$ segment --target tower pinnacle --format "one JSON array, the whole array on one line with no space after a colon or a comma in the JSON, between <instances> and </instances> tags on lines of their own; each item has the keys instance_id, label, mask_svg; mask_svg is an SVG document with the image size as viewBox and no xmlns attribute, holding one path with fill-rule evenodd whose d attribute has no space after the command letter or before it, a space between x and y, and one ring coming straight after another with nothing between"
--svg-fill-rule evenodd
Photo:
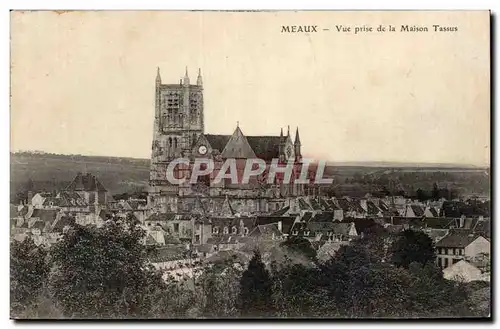
<instances>
[{"instance_id":1,"label":"tower pinnacle","mask_svg":"<svg viewBox=\"0 0 500 329\"><path fill-rule=\"evenodd\" d=\"M201 73L201 68L199 68L197 80L197 84L198 86L202 86L203 85Z\"/></svg>"},{"instance_id":2,"label":"tower pinnacle","mask_svg":"<svg viewBox=\"0 0 500 329\"><path fill-rule=\"evenodd\" d=\"M160 69L158 66L157 68L156 83L158 84L162 84L161 83Z\"/></svg>"},{"instance_id":3,"label":"tower pinnacle","mask_svg":"<svg viewBox=\"0 0 500 329\"><path fill-rule=\"evenodd\" d=\"M183 80L183 84L185 85L189 85L190 83L189 77L188 74L188 68L186 65L185 71L185 75Z\"/></svg>"},{"instance_id":4,"label":"tower pinnacle","mask_svg":"<svg viewBox=\"0 0 500 329\"><path fill-rule=\"evenodd\" d=\"M294 144L298 144L299 146L301 143L300 141L299 130L297 126L296 132Z\"/></svg>"}]
</instances>

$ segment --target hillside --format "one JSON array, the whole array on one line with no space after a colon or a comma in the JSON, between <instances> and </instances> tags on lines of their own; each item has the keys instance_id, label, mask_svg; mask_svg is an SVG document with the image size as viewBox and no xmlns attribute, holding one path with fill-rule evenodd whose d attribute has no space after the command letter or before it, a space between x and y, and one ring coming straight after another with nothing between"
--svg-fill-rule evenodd
<instances>
[{"instance_id":1,"label":"hillside","mask_svg":"<svg viewBox=\"0 0 500 329\"><path fill-rule=\"evenodd\" d=\"M24 192L30 179L33 181L33 191L64 189L78 172L88 171L94 174L112 194L129 193L145 190L148 186L149 172L149 159L142 159L96 156L70 155L64 155L41 153L20 152L11 154L11 198L18 193ZM335 194L357 196L361 196L384 187L391 188L390 184L396 184L395 188L411 192L418 188L430 190L435 182L441 186L457 190L461 195L474 194L489 194L489 169L468 166L458 167L446 167L437 165L417 166L406 164L394 164L390 168L387 163L377 166L373 163L352 163L348 164L330 163L325 170L325 177L331 177L335 180L333 186L329 188L335 190Z\"/></svg>"},{"instance_id":2,"label":"hillside","mask_svg":"<svg viewBox=\"0 0 500 329\"><path fill-rule=\"evenodd\" d=\"M149 173L149 159L141 159L110 157L73 155L40 154L23 152L25 153L11 153L11 196L23 191L30 179L33 180L34 190L51 190L65 188L78 172L88 171L97 176L107 189L113 194L136 191L145 189L148 185Z\"/></svg>"}]
</instances>

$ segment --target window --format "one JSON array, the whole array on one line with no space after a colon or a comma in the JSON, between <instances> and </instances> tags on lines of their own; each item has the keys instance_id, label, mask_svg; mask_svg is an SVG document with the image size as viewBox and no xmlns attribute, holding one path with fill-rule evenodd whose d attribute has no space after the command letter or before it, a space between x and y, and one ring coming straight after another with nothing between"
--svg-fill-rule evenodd
<instances>
[{"instance_id":1,"label":"window","mask_svg":"<svg viewBox=\"0 0 500 329\"><path fill-rule=\"evenodd\" d=\"M223 234L229 234L229 228L228 227L224 227L223 232Z\"/></svg>"},{"instance_id":2,"label":"window","mask_svg":"<svg viewBox=\"0 0 500 329\"><path fill-rule=\"evenodd\" d=\"M237 227L232 227L232 234L237 234Z\"/></svg>"},{"instance_id":3,"label":"window","mask_svg":"<svg viewBox=\"0 0 500 329\"><path fill-rule=\"evenodd\" d=\"M292 235L296 235L294 236L298 235L298 231L294 230L292 233Z\"/></svg>"},{"instance_id":4,"label":"window","mask_svg":"<svg viewBox=\"0 0 500 329\"><path fill-rule=\"evenodd\" d=\"M219 232L219 228L217 227L213 227L213 231L212 229L213 234L218 234Z\"/></svg>"},{"instance_id":5,"label":"window","mask_svg":"<svg viewBox=\"0 0 500 329\"><path fill-rule=\"evenodd\" d=\"M447 268L448 266L448 259L446 258L444 258L444 268Z\"/></svg>"},{"instance_id":6,"label":"window","mask_svg":"<svg viewBox=\"0 0 500 329\"><path fill-rule=\"evenodd\" d=\"M248 235L249 231L250 230L246 227L244 227L244 235Z\"/></svg>"},{"instance_id":7,"label":"window","mask_svg":"<svg viewBox=\"0 0 500 329\"><path fill-rule=\"evenodd\" d=\"M310 231L309 233L309 231L305 231L304 234L305 236L309 236Z\"/></svg>"},{"instance_id":8,"label":"window","mask_svg":"<svg viewBox=\"0 0 500 329\"><path fill-rule=\"evenodd\" d=\"M174 232L177 233L179 232L179 224L178 223L174 223Z\"/></svg>"}]
</instances>

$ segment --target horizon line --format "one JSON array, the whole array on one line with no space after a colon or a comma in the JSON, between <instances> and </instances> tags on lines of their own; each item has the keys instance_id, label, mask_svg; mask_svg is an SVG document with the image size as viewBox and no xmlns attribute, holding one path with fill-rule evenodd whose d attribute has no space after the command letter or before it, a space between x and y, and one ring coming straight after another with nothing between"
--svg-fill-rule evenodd
<instances>
[{"instance_id":1,"label":"horizon line","mask_svg":"<svg viewBox=\"0 0 500 329\"><path fill-rule=\"evenodd\" d=\"M425 165L429 166L433 165L446 166L453 166L457 167L462 166L472 166L480 168L484 167L491 168L491 163L485 164L457 163L449 162L428 162L408 161L408 162L397 160L393 161L389 160L337 160L308 158L315 161L320 161L322 160L327 162L327 164L344 163L359 163L388 164L392 164L421 165ZM63 153L58 153L40 150L10 150L10 154L21 153L43 154L47 154L67 156L75 156L98 157L121 158L133 159L138 160L151 160L150 158L129 156L106 155L98 154L85 154ZM308 157L302 157L307 159Z\"/></svg>"}]
</instances>

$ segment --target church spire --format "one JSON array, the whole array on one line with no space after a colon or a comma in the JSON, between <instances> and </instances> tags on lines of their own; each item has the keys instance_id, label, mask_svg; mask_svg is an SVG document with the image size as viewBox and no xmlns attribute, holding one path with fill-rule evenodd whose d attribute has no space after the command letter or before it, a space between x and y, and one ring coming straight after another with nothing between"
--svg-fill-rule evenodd
<instances>
[{"instance_id":1,"label":"church spire","mask_svg":"<svg viewBox=\"0 0 500 329\"><path fill-rule=\"evenodd\" d=\"M296 132L294 144L299 145L302 143L300 141L299 130L297 126Z\"/></svg>"},{"instance_id":2,"label":"church spire","mask_svg":"<svg viewBox=\"0 0 500 329\"><path fill-rule=\"evenodd\" d=\"M189 77L188 74L188 68L186 65L185 71L185 75L183 80L183 84L185 85L189 85L190 83Z\"/></svg>"},{"instance_id":3,"label":"church spire","mask_svg":"<svg viewBox=\"0 0 500 329\"><path fill-rule=\"evenodd\" d=\"M281 128L280 137L283 138L283 128Z\"/></svg>"},{"instance_id":4,"label":"church spire","mask_svg":"<svg viewBox=\"0 0 500 329\"><path fill-rule=\"evenodd\" d=\"M201 73L201 68L199 68L197 80L197 84L198 86L202 86L203 85Z\"/></svg>"},{"instance_id":5,"label":"church spire","mask_svg":"<svg viewBox=\"0 0 500 329\"><path fill-rule=\"evenodd\" d=\"M295 153L296 161L300 161L302 158L301 149L301 145L299 133L298 127L297 126L296 132L294 144L294 149Z\"/></svg>"},{"instance_id":6,"label":"church spire","mask_svg":"<svg viewBox=\"0 0 500 329\"><path fill-rule=\"evenodd\" d=\"M290 136L290 126L288 125L287 133L287 137Z\"/></svg>"}]
</instances>

